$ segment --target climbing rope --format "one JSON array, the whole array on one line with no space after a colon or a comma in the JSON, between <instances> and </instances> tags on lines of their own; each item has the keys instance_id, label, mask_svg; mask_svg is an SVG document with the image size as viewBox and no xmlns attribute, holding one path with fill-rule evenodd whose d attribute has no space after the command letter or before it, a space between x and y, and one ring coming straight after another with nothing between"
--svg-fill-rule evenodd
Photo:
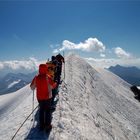
<instances>
[{"instance_id":1,"label":"climbing rope","mask_svg":"<svg viewBox=\"0 0 140 140\"><path fill-rule=\"evenodd\" d=\"M14 140L15 137L24 124L29 118L37 108L39 106L37 105L34 109L27 117L18 129L13 136L11 140Z\"/></svg>"}]
</instances>

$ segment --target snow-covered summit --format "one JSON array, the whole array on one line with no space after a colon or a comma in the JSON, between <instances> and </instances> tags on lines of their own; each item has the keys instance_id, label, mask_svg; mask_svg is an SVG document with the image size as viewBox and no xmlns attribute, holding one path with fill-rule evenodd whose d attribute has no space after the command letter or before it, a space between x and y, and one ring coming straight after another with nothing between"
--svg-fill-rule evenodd
<instances>
[{"instance_id":1,"label":"snow-covered summit","mask_svg":"<svg viewBox=\"0 0 140 140\"><path fill-rule=\"evenodd\" d=\"M69 55L66 59L65 69L66 77L61 87L60 92L60 98L58 106L56 111L54 114L53 124L56 126L52 131L50 138L65 140L80 140L78 139L86 140L84 139L93 140L136 140L140 139L140 104L134 99L133 94L130 90L128 84L117 76L105 70L101 70L95 69L89 65L86 61L74 55Z\"/></svg>"},{"instance_id":2,"label":"snow-covered summit","mask_svg":"<svg viewBox=\"0 0 140 140\"><path fill-rule=\"evenodd\" d=\"M73 54L66 57L65 64L65 68L63 65L63 72L62 77L63 81L59 89L59 99L55 112L52 114L53 116L52 122L53 128L48 138L43 136L42 135L42 139L57 140L140 140L140 103L134 99L133 94L130 90L130 85L117 76L106 70L96 69L90 65L83 59ZM21 99L22 103L17 105L12 112L9 107L10 113L4 118L2 114L0 121L0 135L2 139L11 139L12 136L17 129L31 111L32 96L29 85L19 91L9 96L17 95L21 94L21 97L26 93L24 98L20 99L18 95L17 100ZM23 139L28 138L28 135L31 134L32 125L31 118L29 119L18 133L15 139ZM3 99L6 99L6 95L3 95ZM64 68L65 70L65 80L64 77ZM10 122L9 125L5 123ZM10 104L13 104L11 100ZM1 127L4 125L6 127ZM34 114L36 115L36 111Z\"/></svg>"}]
</instances>

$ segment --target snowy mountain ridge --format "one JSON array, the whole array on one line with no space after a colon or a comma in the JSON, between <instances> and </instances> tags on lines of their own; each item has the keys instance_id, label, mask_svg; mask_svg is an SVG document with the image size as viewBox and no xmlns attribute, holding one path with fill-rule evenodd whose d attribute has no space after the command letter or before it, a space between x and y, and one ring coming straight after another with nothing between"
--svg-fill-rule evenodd
<instances>
[{"instance_id":1,"label":"snowy mountain ridge","mask_svg":"<svg viewBox=\"0 0 140 140\"><path fill-rule=\"evenodd\" d=\"M130 85L120 78L114 74L106 70L91 67L88 63L81 58L75 55L70 55L65 58L66 59L65 66L65 78L60 86L59 91L59 100L55 111L52 115L53 117L52 122L53 128L48 137L44 137L44 134L41 135L42 139L57 140L140 140L140 103L132 97L134 96L129 87ZM30 114L32 107L31 108L32 98L31 92L29 85L18 91L14 93L16 96L12 97L12 94L8 95L2 95L0 99L0 111L1 115L0 120L0 131L1 139L10 139L26 117ZM32 127L31 116L19 132L15 139L23 139L27 138L31 133L33 129ZM13 101L9 99L14 99L17 95L18 97L15 102L20 100L23 102L19 103L8 115L8 112L13 105ZM6 108L8 109L5 111L2 106L3 105L8 104L9 101L12 104ZM34 116L38 115L35 111ZM3 114L6 112L6 118ZM24 94L25 97L21 99L21 98ZM4 125L6 127L1 127ZM35 104L37 105L37 101ZM64 68L63 71L64 74Z\"/></svg>"},{"instance_id":2,"label":"snowy mountain ridge","mask_svg":"<svg viewBox=\"0 0 140 140\"><path fill-rule=\"evenodd\" d=\"M66 76L65 83L63 83L60 93L60 101L61 115L60 120L58 123L60 134L60 139L65 139L71 140L69 139L73 139L106 140L110 140L114 139L121 140L138 140L140 137L140 104L134 99L133 94L130 90L129 85L125 81L120 78L116 76L112 75L108 71L108 76L106 75L106 71L102 70L103 72L95 70L85 61L78 57L71 55L66 59ZM55 119L55 113L54 116L54 120L57 119L57 114ZM55 140L58 136L56 135ZM59 109L57 111L59 114Z\"/></svg>"}]
</instances>

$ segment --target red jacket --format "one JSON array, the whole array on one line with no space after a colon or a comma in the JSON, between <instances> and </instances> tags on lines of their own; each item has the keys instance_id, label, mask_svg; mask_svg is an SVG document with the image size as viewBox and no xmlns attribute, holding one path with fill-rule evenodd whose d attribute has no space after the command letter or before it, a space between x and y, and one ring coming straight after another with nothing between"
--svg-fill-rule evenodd
<instances>
[{"instance_id":1,"label":"red jacket","mask_svg":"<svg viewBox=\"0 0 140 140\"><path fill-rule=\"evenodd\" d=\"M31 85L30 86L33 91L36 87L37 99L40 100L46 100L52 98L52 89L56 87L58 85L54 82L53 81L50 76L46 74L47 69L46 64L41 64L39 67L39 74L37 76L36 75L32 81Z\"/></svg>"}]
</instances>

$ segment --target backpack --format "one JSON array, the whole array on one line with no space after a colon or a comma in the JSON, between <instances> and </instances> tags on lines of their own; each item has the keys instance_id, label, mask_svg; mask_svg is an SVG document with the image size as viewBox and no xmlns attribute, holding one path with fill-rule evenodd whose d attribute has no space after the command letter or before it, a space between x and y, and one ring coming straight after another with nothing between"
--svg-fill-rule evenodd
<instances>
[{"instance_id":1,"label":"backpack","mask_svg":"<svg viewBox=\"0 0 140 140\"><path fill-rule=\"evenodd\" d=\"M53 79L54 79L55 71L56 73L56 68L55 64L52 63L52 61L50 61L46 63L48 70L47 69L48 76L49 74L52 78Z\"/></svg>"}]
</instances>

